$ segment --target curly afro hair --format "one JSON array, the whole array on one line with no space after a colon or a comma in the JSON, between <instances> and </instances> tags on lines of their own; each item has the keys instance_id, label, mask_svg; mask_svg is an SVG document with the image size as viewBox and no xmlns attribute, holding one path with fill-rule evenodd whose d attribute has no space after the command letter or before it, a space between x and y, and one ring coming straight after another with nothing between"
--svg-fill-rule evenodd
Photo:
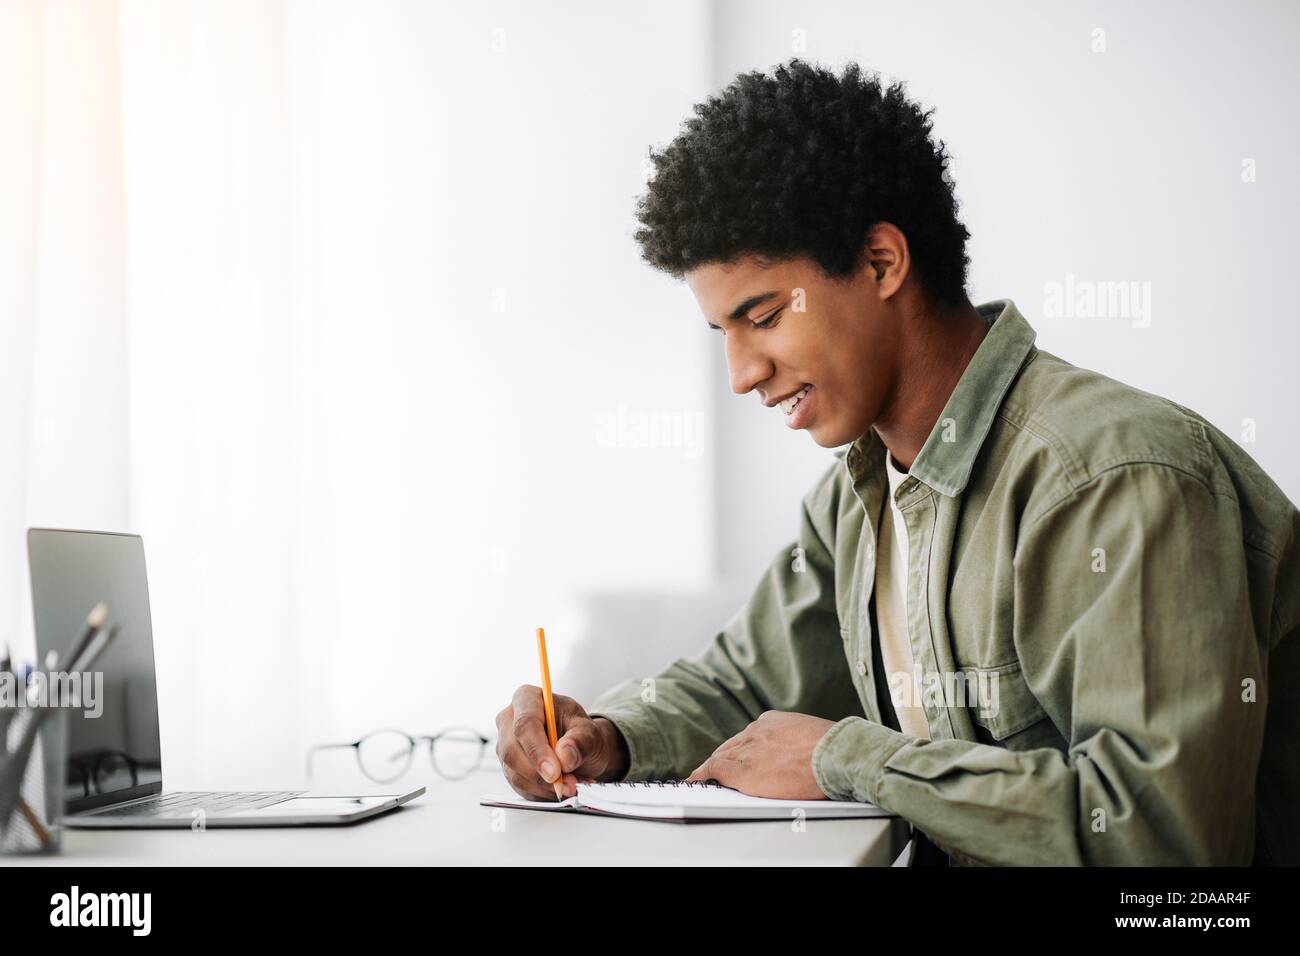
<instances>
[{"instance_id":1,"label":"curly afro hair","mask_svg":"<svg viewBox=\"0 0 1300 956\"><path fill-rule=\"evenodd\" d=\"M676 139L661 152L649 151L655 172L637 206L637 239L646 262L678 278L704 263L729 263L746 254L771 262L806 254L833 278L851 275L860 266L866 235L877 222L893 222L907 238L913 265L932 301L952 305L966 302L967 230L959 220L944 142L932 143L930 112L909 101L900 82L883 89L876 74L864 74L856 64L847 65L840 76L795 57L770 73L741 73L718 95L696 105Z\"/></svg>"}]
</instances>

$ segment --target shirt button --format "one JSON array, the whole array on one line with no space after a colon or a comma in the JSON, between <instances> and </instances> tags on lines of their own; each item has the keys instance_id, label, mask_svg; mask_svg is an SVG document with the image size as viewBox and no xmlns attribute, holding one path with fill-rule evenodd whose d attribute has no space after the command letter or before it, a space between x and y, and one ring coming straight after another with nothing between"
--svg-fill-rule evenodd
<instances>
[{"instance_id":1,"label":"shirt button","mask_svg":"<svg viewBox=\"0 0 1300 956\"><path fill-rule=\"evenodd\" d=\"M864 676L866 672L866 666L863 660L859 659L856 666L857 671L860 676Z\"/></svg>"}]
</instances>

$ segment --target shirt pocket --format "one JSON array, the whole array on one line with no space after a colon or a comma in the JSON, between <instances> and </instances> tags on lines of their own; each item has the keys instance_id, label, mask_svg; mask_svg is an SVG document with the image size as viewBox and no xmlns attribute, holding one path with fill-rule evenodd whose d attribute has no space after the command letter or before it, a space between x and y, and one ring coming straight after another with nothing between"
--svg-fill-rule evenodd
<instances>
[{"instance_id":1,"label":"shirt pocket","mask_svg":"<svg viewBox=\"0 0 1300 956\"><path fill-rule=\"evenodd\" d=\"M1049 716L1025 682L1019 661L991 668L965 667L961 668L967 675L968 688L972 682L978 695L969 710L970 718L995 741L1001 742L1034 726Z\"/></svg>"}]
</instances>

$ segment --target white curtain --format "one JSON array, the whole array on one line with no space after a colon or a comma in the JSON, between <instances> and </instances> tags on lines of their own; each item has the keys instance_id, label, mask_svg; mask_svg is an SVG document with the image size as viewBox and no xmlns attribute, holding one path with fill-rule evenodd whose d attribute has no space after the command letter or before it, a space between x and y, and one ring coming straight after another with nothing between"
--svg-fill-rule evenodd
<instances>
[{"instance_id":1,"label":"white curtain","mask_svg":"<svg viewBox=\"0 0 1300 956\"><path fill-rule=\"evenodd\" d=\"M0 153L0 455L0 637L20 655L31 654L30 613L25 553L25 528L34 525L116 529L129 523L124 216L122 184L122 129L116 5L19 2L0 4L0 126L5 147Z\"/></svg>"},{"instance_id":2,"label":"white curtain","mask_svg":"<svg viewBox=\"0 0 1300 956\"><path fill-rule=\"evenodd\" d=\"M22 2L3 6L0 107L5 132L3 210L3 370L0 610L16 635L25 628L22 531L30 523L137 531L146 538L168 786L299 784L305 746L390 724L420 733L463 722L486 730L516 684L537 680L532 628L546 625L560 673L589 634L589 596L614 590L698 588L713 569L712 456L708 445L653 447L600 431L619 411L708 424L713 353L689 315L689 292L640 265L631 233L646 144L667 141L708 77L708 10L691 2L612 10L594 1L567 5L563 17L532 4L215 2Z\"/></svg>"}]
</instances>

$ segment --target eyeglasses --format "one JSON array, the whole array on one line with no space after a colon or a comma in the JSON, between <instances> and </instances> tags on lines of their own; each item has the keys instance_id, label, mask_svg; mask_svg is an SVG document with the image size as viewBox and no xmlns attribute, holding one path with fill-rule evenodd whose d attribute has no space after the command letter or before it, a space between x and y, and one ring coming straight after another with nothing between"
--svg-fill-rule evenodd
<instances>
[{"instance_id":1,"label":"eyeglasses","mask_svg":"<svg viewBox=\"0 0 1300 956\"><path fill-rule=\"evenodd\" d=\"M126 785L128 779L131 786L139 786L140 762L120 750L98 749L70 755L67 766L67 782L69 786L80 786L85 797L97 794L112 792Z\"/></svg>"},{"instance_id":2,"label":"eyeglasses","mask_svg":"<svg viewBox=\"0 0 1300 956\"><path fill-rule=\"evenodd\" d=\"M491 738L469 727L451 727L432 735L411 736L403 731L388 729L374 731L353 742L316 745L308 751L307 776L311 777L313 757L319 751L330 749L354 748L361 771L375 783L389 783L403 776L410 767L416 747L427 741L432 768L447 780L460 780L474 772L481 764Z\"/></svg>"}]
</instances>

